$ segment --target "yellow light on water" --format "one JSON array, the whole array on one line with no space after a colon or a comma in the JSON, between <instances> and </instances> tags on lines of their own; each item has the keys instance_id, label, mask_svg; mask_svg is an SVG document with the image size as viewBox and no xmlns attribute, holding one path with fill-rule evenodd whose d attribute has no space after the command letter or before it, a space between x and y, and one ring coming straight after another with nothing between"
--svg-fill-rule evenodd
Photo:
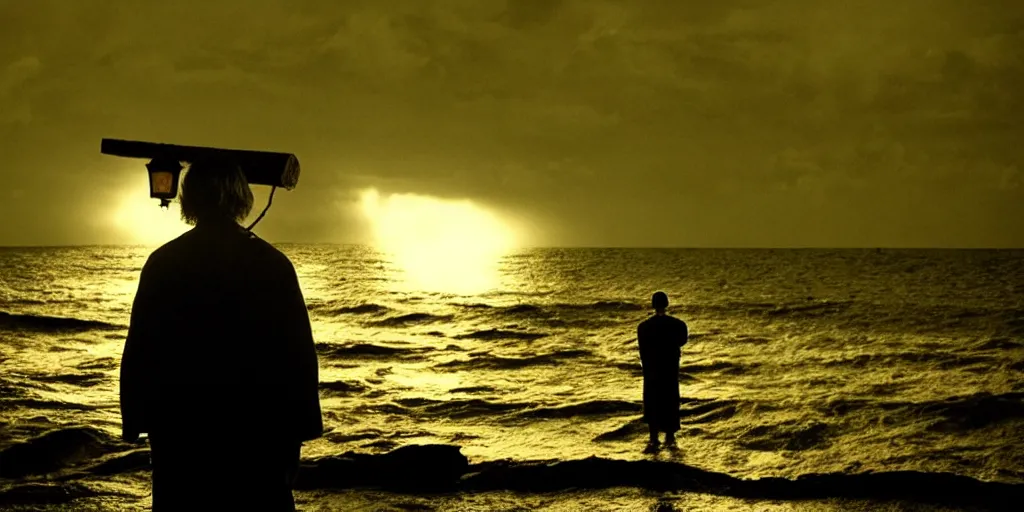
<instances>
[{"instance_id":1,"label":"yellow light on water","mask_svg":"<svg viewBox=\"0 0 1024 512\"><path fill-rule=\"evenodd\" d=\"M388 255L404 273L408 284L422 290L466 294L483 292L498 285L500 259L514 249L517 240L514 229L494 213L468 200L448 200L417 194L391 194L384 197L374 188L362 192L360 196L360 209L370 224L377 247Z\"/></svg>"}]
</instances>

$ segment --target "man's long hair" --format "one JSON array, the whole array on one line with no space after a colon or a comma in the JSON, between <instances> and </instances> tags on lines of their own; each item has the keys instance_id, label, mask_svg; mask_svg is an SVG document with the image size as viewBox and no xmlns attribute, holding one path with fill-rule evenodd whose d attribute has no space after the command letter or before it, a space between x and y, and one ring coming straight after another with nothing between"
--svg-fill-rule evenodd
<instances>
[{"instance_id":1,"label":"man's long hair","mask_svg":"<svg viewBox=\"0 0 1024 512\"><path fill-rule=\"evenodd\" d=\"M182 183L180 197L182 218L188 224L195 225L199 222L214 221L231 221L240 222L246 218L252 210L254 198L244 173L236 164L216 161L198 161L190 165Z\"/></svg>"}]
</instances>

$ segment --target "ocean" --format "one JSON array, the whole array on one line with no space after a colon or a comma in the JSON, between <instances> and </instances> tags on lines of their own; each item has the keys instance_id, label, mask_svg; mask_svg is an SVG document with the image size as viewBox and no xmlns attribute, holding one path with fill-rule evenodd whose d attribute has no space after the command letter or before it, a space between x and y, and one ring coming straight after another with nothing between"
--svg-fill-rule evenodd
<instances>
[{"instance_id":1,"label":"ocean","mask_svg":"<svg viewBox=\"0 0 1024 512\"><path fill-rule=\"evenodd\" d=\"M503 258L487 287L467 292L465 287L419 286L387 255L360 245L278 245L295 264L311 316L317 346L326 434L303 447L304 472L315 473L295 494L301 510L951 510L992 508L991 494L1024 495L1024 250L832 250L528 249ZM144 449L119 442L118 367L137 278L151 247L0 248L0 506L15 510L134 510L149 506L149 478ZM677 452L642 453L647 431L640 421L642 380L635 337L636 324L649 315L649 296L658 289L669 293L670 313L687 321L691 335L680 364L682 425ZM347 460L381 460L405 446L452 445L467 457L479 486L407 492L332 482L323 460L349 453ZM643 484L667 472L680 475L671 486ZM991 495L949 504L944 493L973 494ZM231 466L211 453L211 463Z\"/></svg>"}]
</instances>

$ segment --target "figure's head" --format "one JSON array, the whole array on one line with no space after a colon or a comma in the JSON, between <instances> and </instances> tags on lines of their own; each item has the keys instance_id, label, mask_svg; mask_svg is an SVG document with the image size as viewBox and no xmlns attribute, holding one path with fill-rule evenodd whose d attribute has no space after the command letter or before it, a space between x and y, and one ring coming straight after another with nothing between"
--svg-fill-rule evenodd
<instances>
[{"instance_id":1,"label":"figure's head","mask_svg":"<svg viewBox=\"0 0 1024 512\"><path fill-rule=\"evenodd\" d=\"M227 221L240 222L248 216L253 206L254 198L245 176L241 169L236 164L213 161L199 161L191 164L183 180L180 197L182 218L189 224L194 225L204 222L222 222Z\"/></svg>"},{"instance_id":2,"label":"figure's head","mask_svg":"<svg viewBox=\"0 0 1024 512\"><path fill-rule=\"evenodd\" d=\"M669 303L668 299L667 294L661 291L655 292L652 297L652 307L658 312L664 312L667 308Z\"/></svg>"}]
</instances>

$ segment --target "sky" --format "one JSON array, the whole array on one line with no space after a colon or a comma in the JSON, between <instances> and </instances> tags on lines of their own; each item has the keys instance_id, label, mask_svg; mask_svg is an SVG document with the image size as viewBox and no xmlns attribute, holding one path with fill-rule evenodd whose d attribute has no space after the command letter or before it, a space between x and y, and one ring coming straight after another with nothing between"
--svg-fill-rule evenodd
<instances>
[{"instance_id":1,"label":"sky","mask_svg":"<svg viewBox=\"0 0 1024 512\"><path fill-rule=\"evenodd\" d=\"M1024 11L1016 0L868 0L840 2L809 0L350 0L124 1L0 0L0 216L0 245L53 245L131 242L110 220L129 196L150 206L143 161L100 155L102 137L295 153L303 168L297 188L279 192L257 231L271 242L363 243L370 234L357 206L361 190L470 201L524 225L523 244L545 246L696 247L1024 247L1024 93ZM266 197L265 187L255 187L258 214Z\"/></svg>"}]
</instances>

